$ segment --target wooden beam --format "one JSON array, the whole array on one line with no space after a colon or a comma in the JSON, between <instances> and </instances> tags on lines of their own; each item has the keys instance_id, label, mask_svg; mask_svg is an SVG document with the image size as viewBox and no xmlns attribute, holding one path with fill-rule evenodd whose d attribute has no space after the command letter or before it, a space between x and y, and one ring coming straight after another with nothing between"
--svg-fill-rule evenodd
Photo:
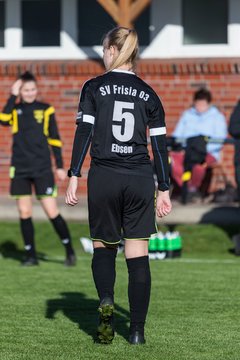
<instances>
[{"instance_id":1,"label":"wooden beam","mask_svg":"<svg viewBox=\"0 0 240 360\"><path fill-rule=\"evenodd\" d=\"M131 28L132 27L130 10L131 2L131 0L119 0L119 25L122 26L129 28Z\"/></svg>"},{"instance_id":2,"label":"wooden beam","mask_svg":"<svg viewBox=\"0 0 240 360\"><path fill-rule=\"evenodd\" d=\"M134 0L131 5L129 10L130 16L131 21L134 21L143 11L151 2L151 0Z\"/></svg>"},{"instance_id":3,"label":"wooden beam","mask_svg":"<svg viewBox=\"0 0 240 360\"><path fill-rule=\"evenodd\" d=\"M131 28L133 27L133 22L140 14L151 2L151 0L118 0L118 4L113 0L97 0L98 2L113 19L120 26Z\"/></svg>"},{"instance_id":4,"label":"wooden beam","mask_svg":"<svg viewBox=\"0 0 240 360\"><path fill-rule=\"evenodd\" d=\"M97 1L106 11L114 20L118 25L119 23L120 18L119 13L119 8L115 1L113 0L97 0Z\"/></svg>"}]
</instances>

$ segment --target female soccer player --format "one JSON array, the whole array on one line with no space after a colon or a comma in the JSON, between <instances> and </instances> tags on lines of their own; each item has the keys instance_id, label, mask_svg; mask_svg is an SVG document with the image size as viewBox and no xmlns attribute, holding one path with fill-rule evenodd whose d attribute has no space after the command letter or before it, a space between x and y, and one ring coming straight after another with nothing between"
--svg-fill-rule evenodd
<instances>
[{"instance_id":1,"label":"female soccer player","mask_svg":"<svg viewBox=\"0 0 240 360\"><path fill-rule=\"evenodd\" d=\"M60 181L65 180L66 175L63 165L61 151L62 144L58 132L57 125L55 119L55 111L53 107L45 103L36 101L38 91L36 80L31 73L26 72L12 85L11 94L0 116L0 123L3 125L11 126L13 138L12 155L10 172L11 184L11 195L17 199L17 204L20 220L20 225L26 252L26 258L22 264L28 266L38 265L38 260L36 254L34 240L34 229L32 221L32 185L34 186L36 195L49 219L50 219L66 250L66 256L65 265L68 266L74 265L76 260L68 228L65 221L59 213L56 201L56 189L51 164L49 145L51 146L56 162L56 173ZM21 101L16 104L16 100L19 95Z\"/></svg>"},{"instance_id":2,"label":"female soccer player","mask_svg":"<svg viewBox=\"0 0 240 360\"><path fill-rule=\"evenodd\" d=\"M117 252L117 247L122 238L125 239L125 254L129 275L128 293L130 309L130 327L129 340L130 344L141 344L145 342L144 333L144 326L149 304L151 283L148 252L148 239L152 233L156 233L155 216L155 189L151 164L147 148L147 128L149 128L158 181L158 190L156 202L156 210L159 217L167 215L171 210L171 204L169 196L169 178L168 159L165 138L166 131L163 107L158 97L152 88L134 74L133 69L138 50L138 41L136 31L118 26L107 34L103 43L103 59L107 72L86 82L83 87L81 94L77 117L77 127L73 147L71 166L68 173L70 177L68 188L66 194L66 204L73 206L79 202L76 193L82 164L91 141L91 165L88 177L88 198L90 231L94 249L92 264L93 277L100 301L99 309L100 315L100 320L98 328L98 338L101 343L110 343L114 337L113 316L115 272L115 260Z\"/></svg>"}]
</instances>

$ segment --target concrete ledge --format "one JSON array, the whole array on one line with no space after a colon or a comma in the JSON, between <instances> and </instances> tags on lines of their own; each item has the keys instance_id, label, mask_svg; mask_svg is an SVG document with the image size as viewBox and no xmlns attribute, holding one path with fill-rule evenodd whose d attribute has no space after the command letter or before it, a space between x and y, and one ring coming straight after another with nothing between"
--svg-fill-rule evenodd
<instances>
[{"instance_id":1,"label":"concrete ledge","mask_svg":"<svg viewBox=\"0 0 240 360\"><path fill-rule=\"evenodd\" d=\"M162 219L157 219L158 224L194 224L198 223L205 224L210 223L223 225L240 224L240 207L236 204L189 204L184 206L177 203L173 203L173 209L170 215ZM88 211L86 198L80 198L80 203L74 207L70 207L66 205L63 198L58 198L57 201L61 213L67 220L87 222L88 220ZM0 197L0 220L18 220L18 215L17 208L14 200L6 197ZM41 207L38 201L34 198L33 203L33 218L36 220L46 220L46 216Z\"/></svg>"},{"instance_id":2,"label":"concrete ledge","mask_svg":"<svg viewBox=\"0 0 240 360\"><path fill-rule=\"evenodd\" d=\"M66 205L63 198L58 198L57 201L61 215L67 219L65 220L83 221L88 222L88 212L86 199L80 199L80 203L74 207L70 207ZM18 213L16 203L14 199L7 197L0 197L0 220L18 220ZM33 197L33 218L36 220L46 220L46 216L38 200Z\"/></svg>"},{"instance_id":3,"label":"concrete ledge","mask_svg":"<svg viewBox=\"0 0 240 360\"><path fill-rule=\"evenodd\" d=\"M180 204L173 204L173 209L171 213L165 218L158 223L173 224L194 224L198 223L202 224L206 224L210 223L218 225L227 225L240 224L240 207L236 203L232 204L189 204L184 206Z\"/></svg>"}]
</instances>

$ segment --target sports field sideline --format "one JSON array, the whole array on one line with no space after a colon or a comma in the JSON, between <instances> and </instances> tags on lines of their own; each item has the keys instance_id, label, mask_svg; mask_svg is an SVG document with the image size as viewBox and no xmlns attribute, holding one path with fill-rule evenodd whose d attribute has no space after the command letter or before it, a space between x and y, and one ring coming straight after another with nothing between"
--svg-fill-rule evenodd
<instances>
[{"instance_id":1,"label":"sports field sideline","mask_svg":"<svg viewBox=\"0 0 240 360\"><path fill-rule=\"evenodd\" d=\"M36 237L40 260L40 266L35 268L22 268L19 262L23 254L20 234L17 222L0 222L1 240L1 283L0 296L1 310L1 360L76 359L119 359L136 358L141 359L188 360L235 360L239 359L240 344L239 339L239 321L238 317L240 302L239 298L240 286L239 278L240 266L240 258L234 256L228 250L232 247L229 237L240 228L219 227L212 225L177 226L183 238L183 256L175 260L151 260L152 280L152 294L149 314L146 327L146 346L130 346L127 341L128 333L127 273L123 255L119 253L117 263L117 276L115 296L116 306L116 336L112 345L105 346L94 343L95 330L97 322L97 299L91 275L91 255L84 253L79 242L79 236L88 236L88 226L71 222L70 226L78 256L78 262L76 268L65 268L62 263L64 259L61 246L49 223L45 222L36 222Z\"/></svg>"},{"instance_id":2,"label":"sports field sideline","mask_svg":"<svg viewBox=\"0 0 240 360\"><path fill-rule=\"evenodd\" d=\"M232 224L239 224L240 214L240 208L237 203L218 204L214 203L204 204L206 203L181 205L180 203L173 203L173 210L169 215L162 220L157 219L161 226L161 223L166 224L193 224L200 223L207 224L205 223L223 224L227 225ZM61 213L67 220L87 222L88 216L87 202L86 198L80 196L79 203L77 206L69 208L65 203L64 196L57 198L59 208ZM17 209L14 201L10 197L2 196L0 203L0 219L5 220L15 220L17 215ZM33 214L34 220L45 220L46 216L41 207L36 199L33 199Z\"/></svg>"}]
</instances>

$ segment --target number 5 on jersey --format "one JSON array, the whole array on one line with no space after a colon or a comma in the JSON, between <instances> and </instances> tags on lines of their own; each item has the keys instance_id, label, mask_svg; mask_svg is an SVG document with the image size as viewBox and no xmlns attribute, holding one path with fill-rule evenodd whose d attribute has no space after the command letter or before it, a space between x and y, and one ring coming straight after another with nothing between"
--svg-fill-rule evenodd
<instances>
[{"instance_id":1,"label":"number 5 on jersey","mask_svg":"<svg viewBox=\"0 0 240 360\"><path fill-rule=\"evenodd\" d=\"M118 140L122 142L126 142L130 140L133 137L135 121L134 115L130 112L129 111L125 111L125 109L134 109L134 103L129 102L115 101L114 104L113 117L113 121L115 122L119 122L119 124L115 125L116 124L112 125L112 130L114 137Z\"/></svg>"}]
</instances>

